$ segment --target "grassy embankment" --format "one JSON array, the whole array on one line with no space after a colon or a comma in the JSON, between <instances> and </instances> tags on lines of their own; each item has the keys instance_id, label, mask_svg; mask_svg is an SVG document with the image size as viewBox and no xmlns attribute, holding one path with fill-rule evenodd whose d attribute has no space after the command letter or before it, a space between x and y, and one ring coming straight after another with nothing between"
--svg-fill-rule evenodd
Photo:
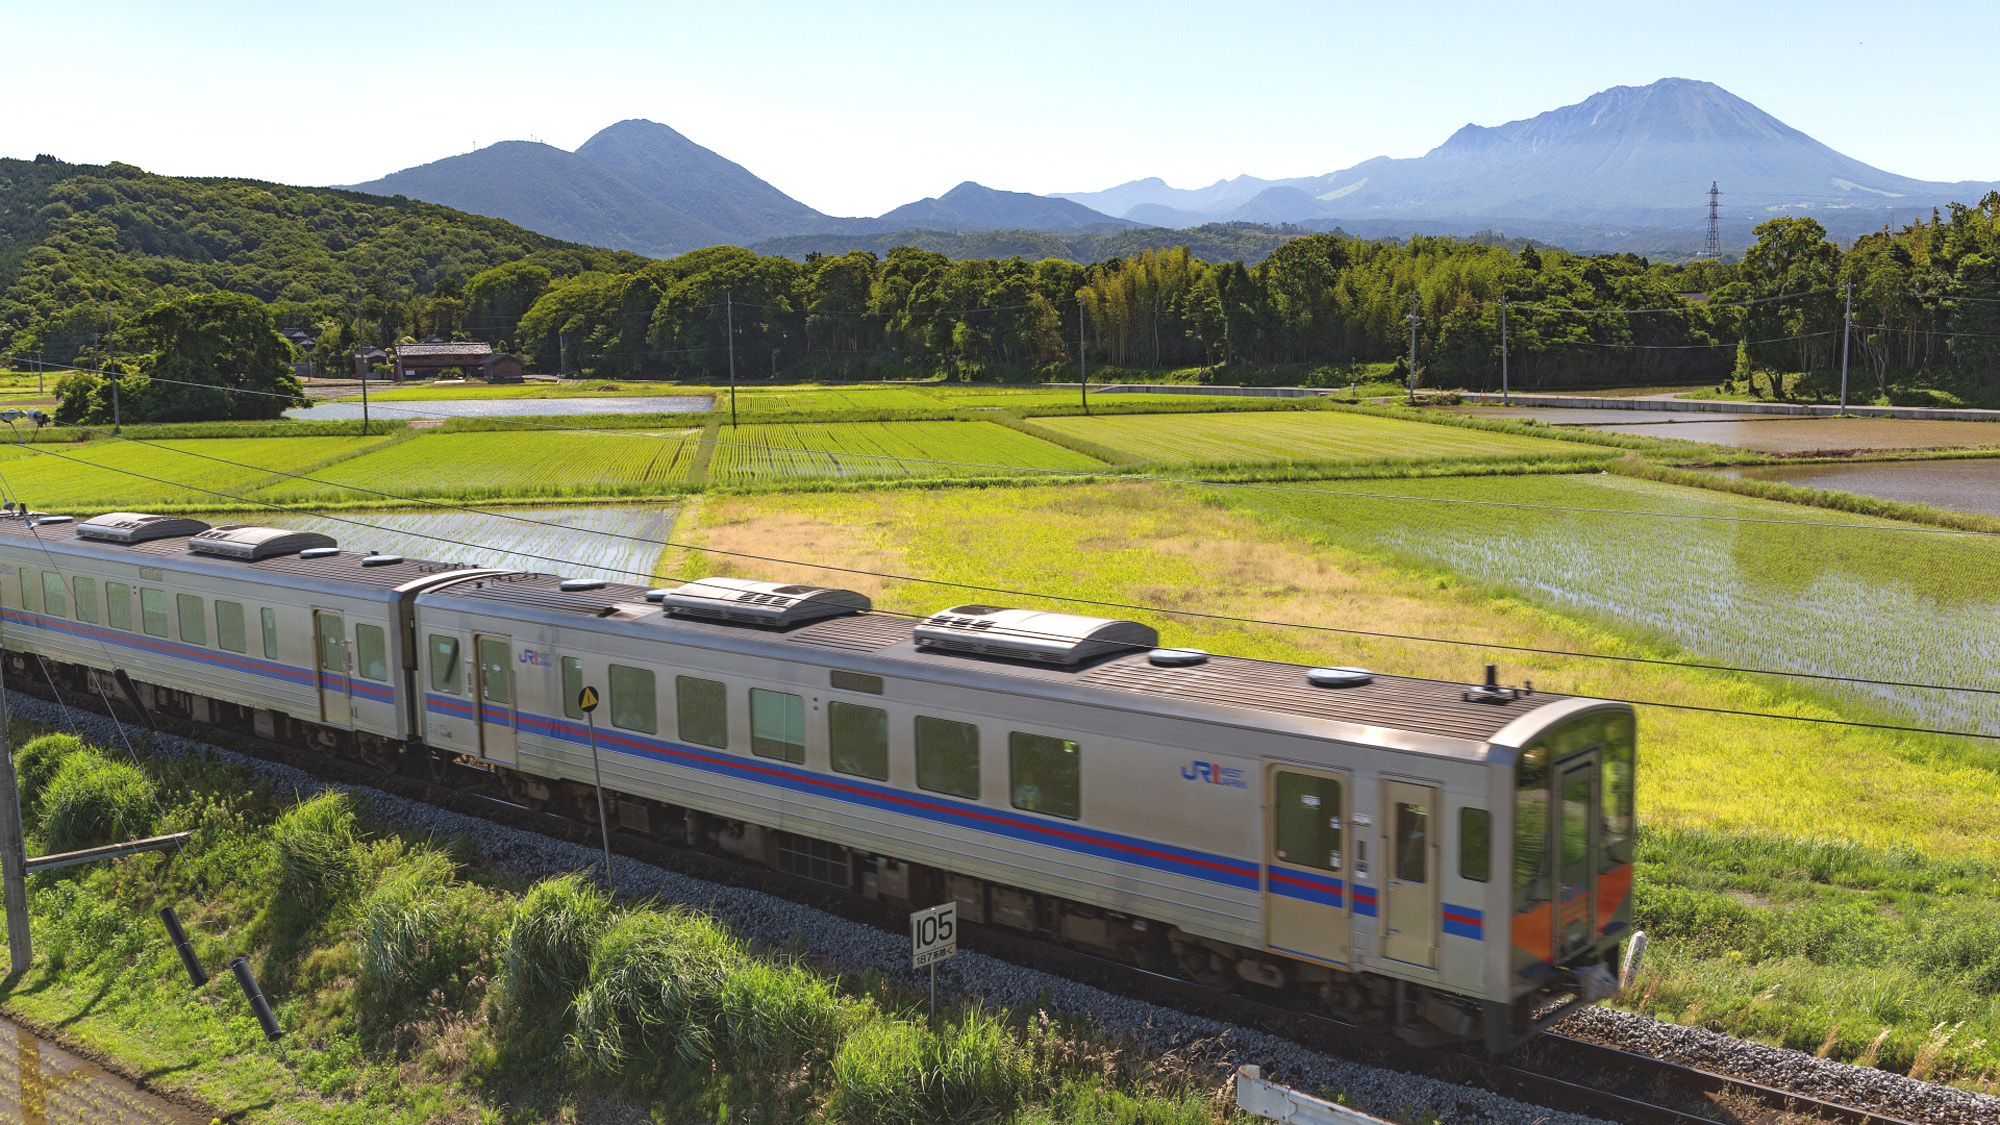
<instances>
[{"instance_id":1,"label":"grassy embankment","mask_svg":"<svg viewBox=\"0 0 2000 1125\"><path fill-rule=\"evenodd\" d=\"M1406 674L1473 681L1485 659L1500 662L1505 681L1608 697L1836 719L1887 718L1888 702L1816 694L1793 681L1507 651L1507 645L1671 659L1694 658L1666 632L1632 623L1629 605L1608 602L1594 610L1548 605L1550 583L1579 581L1602 593L1653 567L1664 582L1756 525L1720 524L1702 536L1662 531L1654 520L1179 486L1118 484L1086 489L1033 488L705 498L698 541L719 549L1166 608L1098 611L1157 623L1172 643L1285 660L1355 664ZM1988 745L1935 737L1642 706L1641 816L1648 828L1640 914L1656 941L1640 1009L1907 1071L1923 1056L1929 1073L1977 1085L2000 1069L2000 966L1987 939L2000 898L2000 759ZM1855 620L1848 635L1785 617L1810 599L1784 599L1832 576L1887 585L1908 565L1940 575L1898 606L1913 614L1955 574L1972 583L1995 567L1986 544L1875 542L1876 533L1770 528L1718 563L1742 563L1746 597L1729 607L1736 636L1801 633L1847 660L1879 632ZM1797 516L1780 506L1713 493L1632 492L1630 480L1537 478L1405 483L1369 491L1647 509L1678 503L1765 517ZM966 596L951 589L694 556L662 565L861 587L886 608L927 613ZM1173 609L1473 641L1471 648L1200 620ZM1592 535L1631 519L1605 554L1566 554L1560 544L1579 533L1562 523L1530 536L1509 535L1508 521L1591 520ZM1670 607L1709 580L1699 571L1681 580ZM1073 603L1010 597L1007 601L1093 613ZM1514 569L1467 565L1497 551ZM1963 601L1954 610L1968 626L1985 610ZM1607 554L1635 555L1623 569L1600 569ZM1657 583L1633 592L1634 605L1658 594ZM1945 652L1927 667L1953 667Z\"/></svg>"},{"instance_id":2,"label":"grassy embankment","mask_svg":"<svg viewBox=\"0 0 2000 1125\"><path fill-rule=\"evenodd\" d=\"M755 948L706 915L649 903L613 902L573 876L528 885L471 864L463 842L403 836L372 827L366 805L331 793L299 803L253 786L242 771L207 760L141 760L58 736L29 742L20 752L32 851L97 844L163 829L193 829L195 837L171 858L149 856L31 879L37 968L0 986L6 1011L239 1122L376 1125L566 1121L923 1123L952 1120L1212 1125L1234 1118L1213 1084L1037 1013L948 1008L931 1023L916 993L880 979L832 977L780 951ZM223 963L246 953L288 1033L278 1044L265 1042ZM153 912L175 905L214 981L192 992Z\"/></svg>"}]
</instances>

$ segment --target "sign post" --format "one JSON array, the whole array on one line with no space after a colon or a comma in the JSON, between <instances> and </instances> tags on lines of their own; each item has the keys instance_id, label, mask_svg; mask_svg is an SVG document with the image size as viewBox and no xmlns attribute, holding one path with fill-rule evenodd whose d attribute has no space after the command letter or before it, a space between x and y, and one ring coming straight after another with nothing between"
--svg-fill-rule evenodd
<instances>
[{"instance_id":1,"label":"sign post","mask_svg":"<svg viewBox=\"0 0 2000 1125\"><path fill-rule=\"evenodd\" d=\"M612 887L611 854L609 843L609 831L603 792L601 770L594 723L594 713L599 703L599 694L594 687L585 686L578 692L577 704L587 720L596 791L596 795L604 857L605 880L607 888Z\"/></svg>"},{"instance_id":2,"label":"sign post","mask_svg":"<svg viewBox=\"0 0 2000 1125\"><path fill-rule=\"evenodd\" d=\"M937 963L955 955L957 951L956 901L915 912L911 916L911 929L913 968L930 967L930 1009L932 1021L936 1019L936 999Z\"/></svg>"}]
</instances>

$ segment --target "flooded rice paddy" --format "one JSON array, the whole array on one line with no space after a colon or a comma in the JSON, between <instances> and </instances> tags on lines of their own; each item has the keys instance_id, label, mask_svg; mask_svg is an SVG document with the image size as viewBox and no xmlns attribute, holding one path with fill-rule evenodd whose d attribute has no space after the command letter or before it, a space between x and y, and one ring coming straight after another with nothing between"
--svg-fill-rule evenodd
<instances>
[{"instance_id":1,"label":"flooded rice paddy","mask_svg":"<svg viewBox=\"0 0 2000 1125\"><path fill-rule=\"evenodd\" d=\"M1776 454L1796 454L1820 451L2000 447L2000 423L1882 418L1832 418L1798 417L1650 424L1624 422L1624 412L1604 411L1605 418L1587 428L1604 432L1663 437L1725 445Z\"/></svg>"},{"instance_id":2,"label":"flooded rice paddy","mask_svg":"<svg viewBox=\"0 0 2000 1125\"><path fill-rule=\"evenodd\" d=\"M1235 502L1297 517L1317 536L1447 569L1552 605L1651 633L1694 653L1728 664L1918 683L2000 688L2000 543L1989 537L1878 530L1888 521L1610 475L1386 483L1321 498L1243 492ZM1875 685L1835 686L1796 680L1814 691L1847 691L1886 711L1928 726L2000 733L2000 696ZM1574 508L1571 512L1410 501L1409 496Z\"/></svg>"},{"instance_id":3,"label":"flooded rice paddy","mask_svg":"<svg viewBox=\"0 0 2000 1125\"><path fill-rule=\"evenodd\" d=\"M205 1118L139 1089L132 1084L62 1050L7 1021L0 1021L0 1121L32 1125L199 1125Z\"/></svg>"},{"instance_id":4,"label":"flooded rice paddy","mask_svg":"<svg viewBox=\"0 0 2000 1125\"><path fill-rule=\"evenodd\" d=\"M1812 488L1837 490L1896 500L1926 503L1954 510L2000 516L2000 459L1958 459L1950 460L1888 462L1849 464L1812 464L1751 466L1714 470L1720 475L1736 479L1772 481Z\"/></svg>"},{"instance_id":5,"label":"flooded rice paddy","mask_svg":"<svg viewBox=\"0 0 2000 1125\"><path fill-rule=\"evenodd\" d=\"M1629 425L1675 424L1714 421L1769 419L1769 415L1749 414L1719 414L1661 410L1552 407L1515 407L1476 405L1461 405L1437 408L1444 412L1507 420L1530 420L1552 425L1596 427L1607 424Z\"/></svg>"},{"instance_id":6,"label":"flooded rice paddy","mask_svg":"<svg viewBox=\"0 0 2000 1125\"><path fill-rule=\"evenodd\" d=\"M627 414L704 412L710 410L715 398L704 396L628 396L577 398L546 398L399 400L369 403L369 417L378 420L399 420L531 416ZM304 420L359 420L363 416L361 402L330 402L285 411L285 417Z\"/></svg>"},{"instance_id":7,"label":"flooded rice paddy","mask_svg":"<svg viewBox=\"0 0 2000 1125\"><path fill-rule=\"evenodd\" d=\"M320 514L270 512L253 517L258 523L327 534L344 548L486 567L510 568L645 585L672 531L676 510L655 505L598 504L561 507L490 508L479 512L441 511L348 511ZM243 516L209 517L215 523L245 521Z\"/></svg>"}]
</instances>

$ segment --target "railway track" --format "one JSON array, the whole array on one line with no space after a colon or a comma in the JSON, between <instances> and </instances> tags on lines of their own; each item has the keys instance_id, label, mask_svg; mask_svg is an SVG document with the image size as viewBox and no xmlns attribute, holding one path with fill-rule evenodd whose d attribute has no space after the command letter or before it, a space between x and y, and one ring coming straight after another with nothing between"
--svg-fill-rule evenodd
<instances>
[{"instance_id":1,"label":"railway track","mask_svg":"<svg viewBox=\"0 0 2000 1125\"><path fill-rule=\"evenodd\" d=\"M1420 1048L1323 1015L1236 992L1224 992L987 926L963 923L961 945L1010 962L1058 975L1120 995L1275 1034L1331 1056L1483 1089L1532 1104L1624 1122L1670 1125L1789 1125L1813 1121L1859 1125L1924 1125L1881 1107L1847 1105L1552 1032L1505 1058L1492 1058L1479 1048ZM154 715L149 724L163 731L297 769L329 782L364 786L512 828L594 848L600 844L597 825L508 802L485 772L457 764L441 778L413 777L200 724ZM693 878L767 893L891 932L905 928L904 911L808 880L730 857L674 846L620 830L611 835L614 852ZM65 693L58 699L46 684L9 674L6 688L131 724L131 716L107 712L101 700Z\"/></svg>"}]
</instances>

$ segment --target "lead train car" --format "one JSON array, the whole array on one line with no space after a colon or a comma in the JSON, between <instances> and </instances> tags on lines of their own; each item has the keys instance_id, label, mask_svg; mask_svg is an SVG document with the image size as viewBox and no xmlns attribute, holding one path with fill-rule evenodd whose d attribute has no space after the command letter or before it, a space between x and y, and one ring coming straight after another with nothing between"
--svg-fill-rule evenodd
<instances>
[{"instance_id":1,"label":"lead train car","mask_svg":"<svg viewBox=\"0 0 2000 1125\"><path fill-rule=\"evenodd\" d=\"M197 719L304 737L378 758L423 745L485 765L522 801L593 815L592 723L613 822L625 830L724 850L866 896L919 907L955 898L962 916L1227 987L1239 981L1314 994L1339 1013L1419 1039L1478 1037L1500 1050L1617 986L1608 969L1631 922L1633 715L1625 704L1388 677L1320 688L1297 666L1190 654L1154 663L1152 630L1131 623L962 605L921 623L867 612L866 599L848 592L715 578L670 592L400 560L276 557L219 567L170 536L124 546L0 520L4 644L17 675L29 652L84 672L124 666L152 698ZM61 617L32 593L79 578L157 589L154 605L226 595L279 616L279 674L242 654L120 626ZM353 659L359 623L384 627L390 712L373 721L327 700L328 669ZM604 701L589 717L576 704L586 684ZM349 618L331 649L329 611Z\"/></svg>"}]
</instances>

